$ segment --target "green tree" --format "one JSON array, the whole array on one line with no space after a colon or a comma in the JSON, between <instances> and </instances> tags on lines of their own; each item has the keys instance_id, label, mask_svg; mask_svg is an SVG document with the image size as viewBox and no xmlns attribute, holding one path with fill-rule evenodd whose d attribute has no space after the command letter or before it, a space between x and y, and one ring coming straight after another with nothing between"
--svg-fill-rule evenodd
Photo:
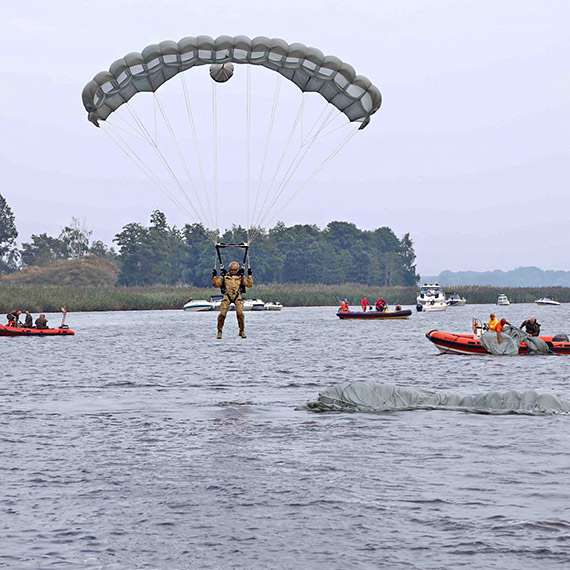
<instances>
[{"instance_id":1,"label":"green tree","mask_svg":"<svg viewBox=\"0 0 570 570\"><path fill-rule=\"evenodd\" d=\"M184 232L168 226L166 216L161 212L157 210L151 216L149 229L137 223L127 224L120 233L116 235L113 241L118 244L121 267L118 283L122 285L173 284L182 281L186 253L184 241Z\"/></svg>"},{"instance_id":2,"label":"green tree","mask_svg":"<svg viewBox=\"0 0 570 570\"><path fill-rule=\"evenodd\" d=\"M59 259L66 259L70 258L68 244L58 238L51 237L44 233L37 235L33 234L31 237L31 242L22 243L21 257L23 266L45 266Z\"/></svg>"},{"instance_id":3,"label":"green tree","mask_svg":"<svg viewBox=\"0 0 570 570\"><path fill-rule=\"evenodd\" d=\"M95 240L89 248L89 253L98 257L105 260L113 262L117 260L117 254L113 247L108 247L106 244L99 240Z\"/></svg>"},{"instance_id":4,"label":"green tree","mask_svg":"<svg viewBox=\"0 0 570 570\"><path fill-rule=\"evenodd\" d=\"M78 218L72 217L72 221L70 225L63 228L60 233L59 238L66 246L69 258L78 258L88 254L89 252L89 241L92 231L87 230L85 227L85 222L80 221Z\"/></svg>"},{"instance_id":5,"label":"green tree","mask_svg":"<svg viewBox=\"0 0 570 570\"><path fill-rule=\"evenodd\" d=\"M0 273L10 273L16 269L19 255L16 245L16 239L18 236L15 223L15 217L10 207L4 197L0 193Z\"/></svg>"}]
</instances>

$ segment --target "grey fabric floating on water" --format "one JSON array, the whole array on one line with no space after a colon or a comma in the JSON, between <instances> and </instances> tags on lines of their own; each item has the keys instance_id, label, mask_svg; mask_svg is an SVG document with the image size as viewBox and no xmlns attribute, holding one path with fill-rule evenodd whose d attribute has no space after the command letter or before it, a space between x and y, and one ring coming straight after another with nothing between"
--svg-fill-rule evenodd
<instances>
[{"instance_id":1,"label":"grey fabric floating on water","mask_svg":"<svg viewBox=\"0 0 570 570\"><path fill-rule=\"evenodd\" d=\"M480 341L484 348L494 355L518 355L521 342L525 342L530 353L541 354L548 354L550 350L547 344L540 338L531 336L527 333L518 328L507 325L501 334L502 341L499 345L496 331L488 331L483 334Z\"/></svg>"},{"instance_id":2,"label":"grey fabric floating on water","mask_svg":"<svg viewBox=\"0 0 570 570\"><path fill-rule=\"evenodd\" d=\"M308 409L319 412L332 411L359 412L379 412L417 410L448 410L497 415L504 414L543 415L570 413L570 403L550 394L540 394L534 391L516 392L518 391L498 392L491 392L472 395L464 395L447 392L434 392L418 388L407 388L370 382L346 382L335 385L319 394L318 399L307 404Z\"/></svg>"}]
</instances>

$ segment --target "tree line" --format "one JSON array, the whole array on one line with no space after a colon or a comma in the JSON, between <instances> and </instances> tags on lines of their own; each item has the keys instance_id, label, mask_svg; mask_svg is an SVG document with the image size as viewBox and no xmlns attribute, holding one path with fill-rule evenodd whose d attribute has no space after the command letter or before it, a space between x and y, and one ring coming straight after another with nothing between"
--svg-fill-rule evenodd
<instances>
[{"instance_id":1,"label":"tree line","mask_svg":"<svg viewBox=\"0 0 570 570\"><path fill-rule=\"evenodd\" d=\"M134 222L125 225L113 240L117 250L99 241L90 242L91 232L76 218L55 237L43 233L35 235L18 250L16 243L17 234L13 212L0 194L0 273L8 273L32 266L45 266L62 259L72 259L91 254L113 262L119 269L117 284L127 286L164 285L187 284L199 287L208 286L215 261L215 249L208 236L212 231L199 224L187 224L180 228L170 226L164 213L157 210L152 213L148 226ZM399 239L389 227L383 227L373 230L361 230L353 223L333 221L322 230L314 225L296 225L288 227L281 222L268 230L257 228L256 238L250 249L250 260L257 281L264 283L318 283L327 285L351 282L384 287L395 286L414 286L418 280L413 243L408 233ZM247 231L239 225L221 233L220 242L239 243L247 241ZM224 250L224 262L226 267L234 256L241 263L241 251Z\"/></svg>"}]
</instances>

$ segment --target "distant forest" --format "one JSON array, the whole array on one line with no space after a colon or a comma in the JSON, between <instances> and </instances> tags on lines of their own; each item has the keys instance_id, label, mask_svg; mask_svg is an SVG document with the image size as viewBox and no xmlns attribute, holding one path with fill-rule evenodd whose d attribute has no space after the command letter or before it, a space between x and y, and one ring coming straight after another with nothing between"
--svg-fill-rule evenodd
<instances>
[{"instance_id":1,"label":"distant forest","mask_svg":"<svg viewBox=\"0 0 570 570\"><path fill-rule=\"evenodd\" d=\"M508 271L497 270L484 272L466 271L454 272L447 270L440 273L438 277L434 278L439 284L447 286L472 285L483 285L503 287L550 287L555 286L570 287L570 271L565 271L543 270L533 266L521 267Z\"/></svg>"},{"instance_id":2,"label":"distant forest","mask_svg":"<svg viewBox=\"0 0 570 570\"><path fill-rule=\"evenodd\" d=\"M21 249L16 246L17 231L14 216L4 198L0 194L0 272L13 283L41 283L46 280L52 283L132 286L185 284L202 287L210 285L210 278L215 259L215 248L207 236L207 229L199 224L187 224L181 228L169 226L165 214L157 210L152 213L149 226L133 222L124 226L114 239L118 251L100 241L90 242L91 233L76 218L55 237L44 233L31 236L31 242L23 243ZM398 286L414 286L418 280L413 243L408 233L399 239L389 227L383 227L370 231L358 229L354 223L335 221L321 229L314 225L297 225L288 227L281 223L267 230L259 229L250 250L250 259L256 281L260 283L296 283L333 285L349 282L383 287ZM248 241L245 228L234 226L221 235L220 242L237 243ZM83 260L83 264L66 272L65 260ZM229 264L231 253L241 263L240 251L226 251L225 264Z\"/></svg>"}]
</instances>

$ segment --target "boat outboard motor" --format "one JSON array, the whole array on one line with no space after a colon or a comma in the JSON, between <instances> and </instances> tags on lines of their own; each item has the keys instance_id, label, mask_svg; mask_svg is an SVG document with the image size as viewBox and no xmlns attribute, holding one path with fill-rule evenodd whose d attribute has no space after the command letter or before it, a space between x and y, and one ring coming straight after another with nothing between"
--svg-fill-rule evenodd
<instances>
[{"instance_id":1,"label":"boat outboard motor","mask_svg":"<svg viewBox=\"0 0 570 570\"><path fill-rule=\"evenodd\" d=\"M421 304L418 303L416 306L416 310L419 312L421 312L423 308Z\"/></svg>"},{"instance_id":2,"label":"boat outboard motor","mask_svg":"<svg viewBox=\"0 0 570 570\"><path fill-rule=\"evenodd\" d=\"M552 337L552 342L570 342L567 334L561 333L562 334L558 334Z\"/></svg>"}]
</instances>

